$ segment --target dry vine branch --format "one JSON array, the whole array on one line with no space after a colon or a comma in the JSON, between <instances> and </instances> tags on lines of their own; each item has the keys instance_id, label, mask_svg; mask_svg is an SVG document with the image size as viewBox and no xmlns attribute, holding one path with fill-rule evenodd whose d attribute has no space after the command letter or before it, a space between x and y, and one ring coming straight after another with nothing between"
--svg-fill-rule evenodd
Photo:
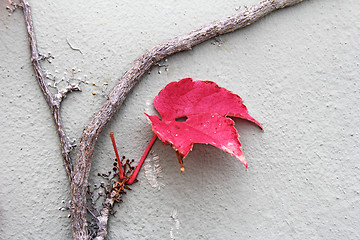
<instances>
[{"instance_id":1,"label":"dry vine branch","mask_svg":"<svg viewBox=\"0 0 360 240\"><path fill-rule=\"evenodd\" d=\"M105 127L121 106L127 95L144 74L155 64L159 61L175 53L188 50L197 45L212 38L247 26L265 16L275 10L293 5L301 2L304 0L264 0L241 13L235 14L227 18L209 23L187 34L182 35L156 46L149 50L135 61L128 71L122 76L105 103L83 132L77 154L74 171L73 171L70 156L71 147L64 132L59 112L61 100L56 102L45 84L42 71L39 62L39 56L36 45L35 35L33 29L29 5L25 0L21 0L29 37L31 52L31 61L40 86L53 115L61 143L61 148L65 163L66 170L71 186L71 210L73 233L74 239L89 239L88 235L86 215L87 215L86 197L88 186L88 179L91 167L91 163L96 140ZM103 228L107 229L108 214L104 213L104 216L100 215L98 219ZM110 200L111 209L114 200ZM100 240L106 236L99 236Z\"/></svg>"},{"instance_id":2,"label":"dry vine branch","mask_svg":"<svg viewBox=\"0 0 360 240\"><path fill-rule=\"evenodd\" d=\"M104 201L102 210L100 212L97 218L96 217L98 230L97 231L97 236L93 239L98 240L104 240L107 235L107 226L109 217L112 210L115 202L122 202L122 194L126 193L126 190L131 190L127 183L134 171L135 167L132 166L132 161L127 160L123 159L118 166L118 170L122 169L124 174L123 178L119 181L109 182L110 187L110 191L106 195L105 201ZM116 175L118 176L119 172L117 170Z\"/></svg>"},{"instance_id":3,"label":"dry vine branch","mask_svg":"<svg viewBox=\"0 0 360 240\"><path fill-rule=\"evenodd\" d=\"M65 89L61 90L55 95L52 94L47 86L43 71L40 64L40 60L42 59L37 48L37 44L34 30L33 28L32 17L29 4L25 0L21 0L21 4L16 6L22 7L26 25L31 54L31 63L35 72L37 79L46 101L49 107L53 117L57 130L60 139L60 143L62 155L64 159L65 167L68 178L70 183L72 182L73 172L73 168L71 159L70 154L73 148L69 141L68 137L65 133L64 128L60 114L60 107L62 100L66 95L70 91L80 90L79 85L68 85Z\"/></svg>"}]
</instances>

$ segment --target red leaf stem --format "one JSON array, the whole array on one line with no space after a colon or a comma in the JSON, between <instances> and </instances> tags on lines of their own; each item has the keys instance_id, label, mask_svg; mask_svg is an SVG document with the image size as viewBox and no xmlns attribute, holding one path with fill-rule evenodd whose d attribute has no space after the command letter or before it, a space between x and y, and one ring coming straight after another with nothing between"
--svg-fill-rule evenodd
<instances>
[{"instance_id":1,"label":"red leaf stem","mask_svg":"<svg viewBox=\"0 0 360 240\"><path fill-rule=\"evenodd\" d=\"M154 134L153 138L152 138L147 147L142 157L139 162L130 178L127 182L128 185L132 184L134 182L141 167L152 146L156 140L158 135Z\"/></svg>"},{"instance_id":2,"label":"red leaf stem","mask_svg":"<svg viewBox=\"0 0 360 240\"><path fill-rule=\"evenodd\" d=\"M110 132L110 136L113 146L115 154L117 159L119 172L119 179L122 180L124 176L123 173L122 165L120 159L117 149L114 137L114 133L112 132Z\"/></svg>"}]
</instances>

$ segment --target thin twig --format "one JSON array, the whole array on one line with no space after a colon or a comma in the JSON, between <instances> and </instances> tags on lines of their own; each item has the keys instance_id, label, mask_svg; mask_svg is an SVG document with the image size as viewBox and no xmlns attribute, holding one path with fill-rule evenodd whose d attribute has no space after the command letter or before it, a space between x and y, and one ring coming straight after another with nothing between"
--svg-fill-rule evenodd
<instances>
[{"instance_id":1,"label":"thin twig","mask_svg":"<svg viewBox=\"0 0 360 240\"><path fill-rule=\"evenodd\" d=\"M74 91L81 91L81 89L79 83L76 84L70 84L60 90L58 90L58 93L54 95L53 99L55 104L59 106L64 97L65 98L67 93Z\"/></svg>"},{"instance_id":2,"label":"thin twig","mask_svg":"<svg viewBox=\"0 0 360 240\"><path fill-rule=\"evenodd\" d=\"M65 95L69 91L67 90L59 95L62 95L55 98L47 86L45 77L42 69L40 63L41 58L37 46L36 38L33 26L31 11L29 4L25 0L21 0L20 6L23 10L24 17L27 30L31 54L31 62L36 75L37 80L52 114L56 127L59 136L62 155L64 159L65 167L68 178L70 183L71 183L73 175L73 168L70 153L72 149L72 145L69 143L69 139L65 133L64 128L60 114L60 105L61 101Z\"/></svg>"},{"instance_id":3,"label":"thin twig","mask_svg":"<svg viewBox=\"0 0 360 240\"><path fill-rule=\"evenodd\" d=\"M97 219L97 217L88 207L87 210L90 214L90 216L91 214L93 218L96 219Z\"/></svg>"},{"instance_id":4,"label":"thin twig","mask_svg":"<svg viewBox=\"0 0 360 240\"><path fill-rule=\"evenodd\" d=\"M70 43L66 37L66 41L69 46L72 50L78 51L82 54L83 54L81 50L78 48L74 48Z\"/></svg>"}]
</instances>

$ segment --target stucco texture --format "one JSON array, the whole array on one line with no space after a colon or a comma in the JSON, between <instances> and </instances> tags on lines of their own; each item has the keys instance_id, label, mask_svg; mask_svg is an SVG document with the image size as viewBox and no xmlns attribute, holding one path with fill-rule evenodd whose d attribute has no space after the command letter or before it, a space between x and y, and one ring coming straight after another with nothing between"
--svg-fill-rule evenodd
<instances>
[{"instance_id":1,"label":"stucco texture","mask_svg":"<svg viewBox=\"0 0 360 240\"><path fill-rule=\"evenodd\" d=\"M251 115L264 126L264 133L252 123L241 120L235 120L244 152L249 164L248 171L237 159L212 146L197 144L185 160L185 172L181 174L174 150L158 140L153 147L154 154L158 155L162 170L161 177L157 179L160 189L151 186L143 170L122 203L115 207L116 214L110 218L108 239L257 239L360 239L360 136L360 90L359 77L360 1L308 0L296 6L272 13L249 27L204 43L188 51L169 57L165 63L168 69L154 67L131 92L120 110L99 138L95 150L90 181L94 184L104 181L96 173L109 171L115 158L108 132L114 130L120 154L138 160L153 135L149 122L143 113L156 114L152 100L167 83L188 77L198 80L211 80L241 96ZM106 96L135 59L147 49L170 38L189 31L213 20L226 17L258 1L213 0L183 1L166 0L148 1L51 1L31 1L35 30L40 51L55 56L51 64L45 62L42 67L59 78L71 75L72 67L77 70L76 77L86 78L89 84L82 84L82 92L71 93L62 104L62 114L67 134L78 142L83 129L106 100ZM71 221L68 217L69 211L58 208L69 206L69 188L53 121L35 78L29 59L29 50L22 12L18 10L9 17L5 8L7 1L0 2L0 148L0 239L71 239ZM70 48L69 44L82 52Z\"/></svg>"}]
</instances>

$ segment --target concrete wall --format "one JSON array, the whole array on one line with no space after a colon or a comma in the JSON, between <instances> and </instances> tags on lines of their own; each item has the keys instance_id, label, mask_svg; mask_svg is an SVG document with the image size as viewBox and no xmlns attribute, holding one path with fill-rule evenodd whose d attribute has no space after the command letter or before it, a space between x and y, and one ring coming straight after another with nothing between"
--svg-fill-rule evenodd
<instances>
[{"instance_id":1,"label":"concrete wall","mask_svg":"<svg viewBox=\"0 0 360 240\"><path fill-rule=\"evenodd\" d=\"M156 66L134 89L119 112L98 140L92 167L91 184L103 182L96 174L111 169L114 156L108 132L115 131L120 154L130 158L139 159L153 134L144 112L156 114L151 101L167 83L186 77L202 80L211 80L241 96L251 113L265 128L264 133L248 122L236 120L236 125L249 165L247 172L238 160L214 147L197 144L185 160L185 172L180 174L175 151L157 141L153 148L162 168L162 177L157 179L160 189L151 186L142 170L138 182L115 209L117 213L110 220L109 239L360 239L360 190L359 145L360 93L359 74L360 4L358 0L339 1L333 0L310 0L293 7L276 12L245 29L220 37L220 47L213 39L191 50L168 58L168 70L159 74ZM75 78L86 75L90 85L83 84L83 92L70 94L63 104L62 113L67 132L72 139L79 140L82 130L105 101L105 97L134 60L147 49L170 38L189 31L207 22L230 15L258 1L204 1L164 1L52 1L30 1L40 50L44 53L51 52L55 58L51 64L44 63L44 68L61 78L65 71L69 77L72 68L80 69ZM54 125L31 68L25 26L20 10L8 17L5 8L7 1L0 1L0 92L0 145L1 149L0 200L0 239L71 239L71 222L67 212L58 209L69 205L69 190ZM75 48L81 49L82 53L71 49L67 41Z\"/></svg>"}]
</instances>

